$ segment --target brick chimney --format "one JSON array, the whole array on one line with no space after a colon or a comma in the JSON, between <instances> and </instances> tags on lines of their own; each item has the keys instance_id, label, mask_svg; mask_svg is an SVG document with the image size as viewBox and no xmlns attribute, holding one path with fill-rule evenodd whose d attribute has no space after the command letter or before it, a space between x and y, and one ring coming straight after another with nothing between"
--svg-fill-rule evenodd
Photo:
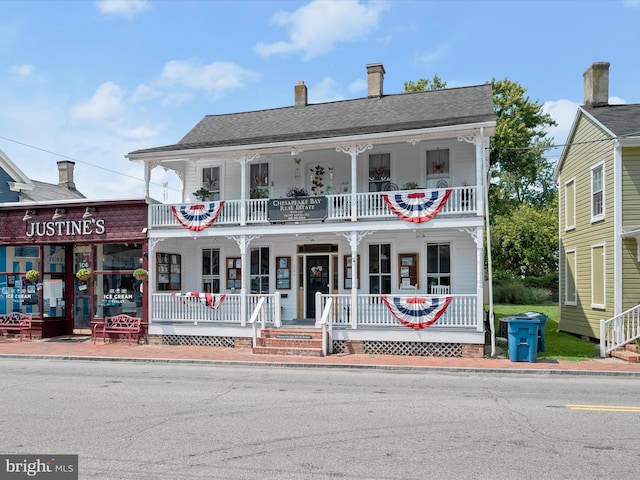
<instances>
[{"instance_id":1,"label":"brick chimney","mask_svg":"<svg viewBox=\"0 0 640 480\"><path fill-rule=\"evenodd\" d=\"M74 181L74 170L75 162L69 161L59 161L57 163L59 175L59 186L66 188L70 190L75 190L76 188Z\"/></svg>"},{"instance_id":2,"label":"brick chimney","mask_svg":"<svg viewBox=\"0 0 640 480\"><path fill-rule=\"evenodd\" d=\"M382 63L377 63L375 64L369 64L366 66L368 75L368 97L370 98L381 97L383 94L383 81L385 70Z\"/></svg>"},{"instance_id":3,"label":"brick chimney","mask_svg":"<svg viewBox=\"0 0 640 480\"><path fill-rule=\"evenodd\" d=\"M595 62L583 73L584 83L584 101L585 105L595 107L608 105L609 87L609 72L610 62Z\"/></svg>"},{"instance_id":4,"label":"brick chimney","mask_svg":"<svg viewBox=\"0 0 640 480\"><path fill-rule=\"evenodd\" d=\"M308 104L307 95L307 88L303 81L299 81L295 88L295 107L305 106Z\"/></svg>"}]
</instances>

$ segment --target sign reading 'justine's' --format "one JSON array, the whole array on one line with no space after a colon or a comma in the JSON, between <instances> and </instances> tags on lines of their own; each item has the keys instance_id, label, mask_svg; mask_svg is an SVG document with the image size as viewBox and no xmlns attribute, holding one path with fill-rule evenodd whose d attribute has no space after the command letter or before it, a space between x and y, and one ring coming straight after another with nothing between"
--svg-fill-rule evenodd
<instances>
[{"instance_id":1,"label":"sign reading 'justine's'","mask_svg":"<svg viewBox=\"0 0 640 480\"><path fill-rule=\"evenodd\" d=\"M104 219L92 219L37 222L33 222L27 225L26 237L43 237L89 235L97 234L98 235L104 234L106 230Z\"/></svg>"}]
</instances>

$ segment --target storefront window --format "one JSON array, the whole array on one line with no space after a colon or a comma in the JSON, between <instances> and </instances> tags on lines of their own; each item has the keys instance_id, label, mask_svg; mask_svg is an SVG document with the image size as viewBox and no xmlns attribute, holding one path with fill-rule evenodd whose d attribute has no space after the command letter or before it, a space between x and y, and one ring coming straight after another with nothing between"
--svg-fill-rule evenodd
<instances>
[{"instance_id":1,"label":"storefront window","mask_svg":"<svg viewBox=\"0 0 640 480\"><path fill-rule=\"evenodd\" d=\"M9 246L0 248L0 313L20 312L40 316L39 292L42 287L41 281L42 275L40 264L40 249L36 246ZM28 277L26 272L30 272Z\"/></svg>"},{"instance_id":2,"label":"storefront window","mask_svg":"<svg viewBox=\"0 0 640 480\"><path fill-rule=\"evenodd\" d=\"M142 266L143 261L142 250L142 244L133 243L129 244L99 244L94 246L94 263L95 273L93 278L94 284L94 316L102 317L124 314L138 317L142 317L142 294L143 282L136 280L133 276L133 271Z\"/></svg>"}]
</instances>

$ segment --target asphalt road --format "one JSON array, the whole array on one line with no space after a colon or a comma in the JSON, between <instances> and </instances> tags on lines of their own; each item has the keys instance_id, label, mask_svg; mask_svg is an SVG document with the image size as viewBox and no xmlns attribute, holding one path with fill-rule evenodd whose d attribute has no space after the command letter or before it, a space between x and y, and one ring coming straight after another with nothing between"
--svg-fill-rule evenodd
<instances>
[{"instance_id":1,"label":"asphalt road","mask_svg":"<svg viewBox=\"0 0 640 480\"><path fill-rule=\"evenodd\" d=\"M267 479L290 480L323 479L574 479L635 478L640 464L640 380L636 377L573 375L499 375L363 369L248 367L85 361L1 359L0 364L0 454L79 454L79 479Z\"/></svg>"}]
</instances>

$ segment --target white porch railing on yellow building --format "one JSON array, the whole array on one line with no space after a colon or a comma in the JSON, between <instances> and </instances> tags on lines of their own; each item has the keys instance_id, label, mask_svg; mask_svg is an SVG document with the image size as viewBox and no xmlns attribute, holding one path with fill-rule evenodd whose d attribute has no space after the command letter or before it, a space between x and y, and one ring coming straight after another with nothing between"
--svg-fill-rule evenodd
<instances>
[{"instance_id":1,"label":"white porch railing on yellow building","mask_svg":"<svg viewBox=\"0 0 640 480\"><path fill-rule=\"evenodd\" d=\"M605 357L612 351L624 345L640 338L640 304L610 319L600 321L600 356Z\"/></svg>"},{"instance_id":2,"label":"white porch railing on yellow building","mask_svg":"<svg viewBox=\"0 0 640 480\"><path fill-rule=\"evenodd\" d=\"M358 219L391 219L398 218L389 209L382 195L398 193L399 192L367 192L356 194L356 215ZM443 216L464 214L469 215L477 213L477 188L473 186L451 187L452 193L439 214ZM327 217L324 222L351 220L352 198L351 194L347 194L327 195ZM180 225L171 210L171 205L167 204L150 205L150 228L167 227L179 227ZM246 224L261 224L268 223L268 199L248 199L246 203ZM217 225L237 225L241 223L242 200L227 200L213 227Z\"/></svg>"},{"instance_id":3,"label":"white porch railing on yellow building","mask_svg":"<svg viewBox=\"0 0 640 480\"><path fill-rule=\"evenodd\" d=\"M316 307L316 312L322 312L328 298L332 298L334 306L333 319L333 326L350 326L354 328L375 326L403 326L390 312L379 294L358 294L357 299L357 319L353 318L352 298L351 294L319 294L320 300L320 308ZM472 328L477 329L484 326L478 324L477 301L477 295L473 294L462 295L447 295L452 297L452 301L444 313L432 327ZM432 296L420 294L411 294L410 297L427 298L432 298ZM406 296L402 294L390 294L389 297Z\"/></svg>"}]
</instances>

